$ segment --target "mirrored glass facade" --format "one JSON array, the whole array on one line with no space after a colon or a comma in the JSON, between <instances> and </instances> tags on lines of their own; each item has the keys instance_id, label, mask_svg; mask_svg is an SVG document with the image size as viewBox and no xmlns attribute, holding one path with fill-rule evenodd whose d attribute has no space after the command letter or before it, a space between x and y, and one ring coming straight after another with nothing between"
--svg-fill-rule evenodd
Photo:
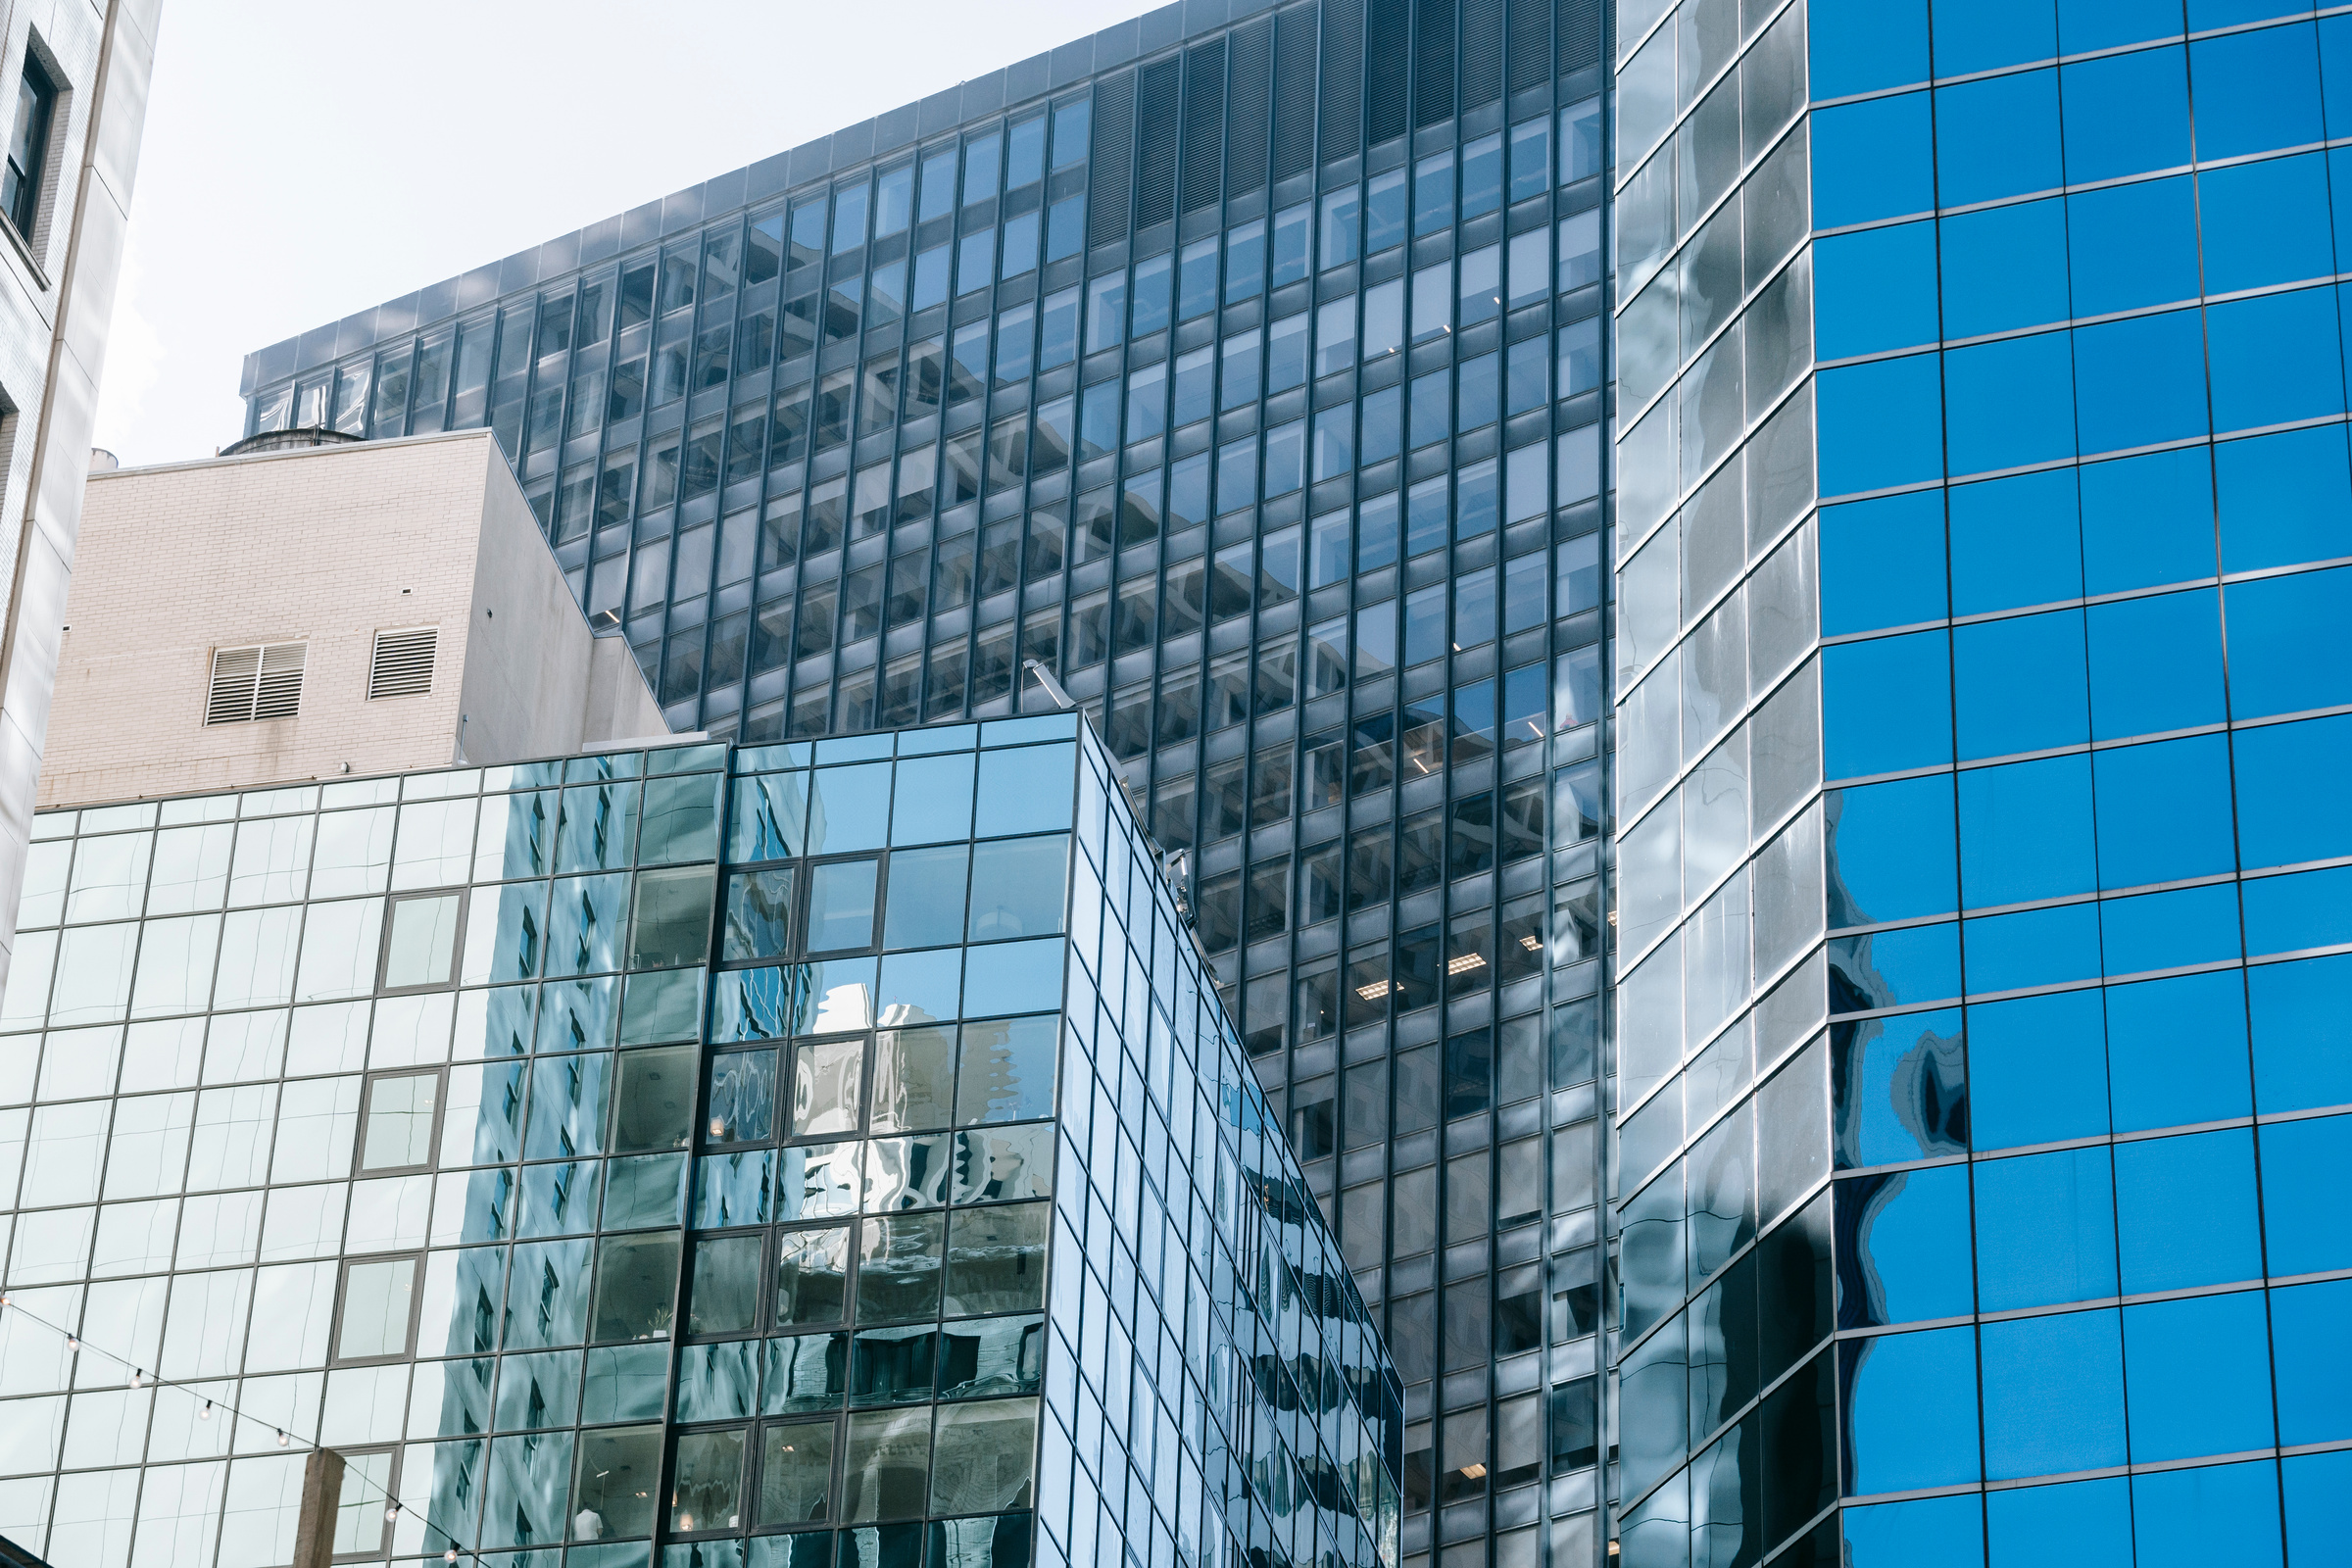
<instances>
[{"instance_id":1,"label":"mirrored glass facade","mask_svg":"<svg viewBox=\"0 0 2352 1568\"><path fill-rule=\"evenodd\" d=\"M1098 740L1069 713L746 749L710 744L44 813L1 1042L0 1532L61 1564L288 1562L308 1446L344 1454L337 1560L457 1557L510 1567L662 1564L1011 1568L1102 1561L1398 1564L1402 1388Z\"/></svg>"},{"instance_id":2,"label":"mirrored glass facade","mask_svg":"<svg viewBox=\"0 0 2352 1568\"><path fill-rule=\"evenodd\" d=\"M2338 582L2352 527L2329 141L2352 129L2352 21L2266 3L1734 6L1691 0L1620 10L1615 202L1619 345L1615 840L1620 875L1616 1141L1622 1270L1617 1539L1625 1568L1758 1563L2006 1567L2033 1562L2330 1561L2343 1551L2352 1436L2342 1338L2352 1249L2328 1196L2352 1133L2340 858L2347 853Z\"/></svg>"},{"instance_id":3,"label":"mirrored glass facade","mask_svg":"<svg viewBox=\"0 0 2352 1568\"><path fill-rule=\"evenodd\" d=\"M1195 3L1163 9L500 263L257 353L246 366L250 431L317 423L382 437L474 424L498 431L580 601L634 648L673 724L760 744L1048 707L1022 662L1038 659L1094 716L1159 851L1188 850L1198 931L1249 1059L1396 1357L1405 1387L1400 1552L1416 1568L1597 1561L1603 1435L1601 1129L1604 597L1606 10L1592 0L1325 0L1280 6Z\"/></svg>"}]
</instances>

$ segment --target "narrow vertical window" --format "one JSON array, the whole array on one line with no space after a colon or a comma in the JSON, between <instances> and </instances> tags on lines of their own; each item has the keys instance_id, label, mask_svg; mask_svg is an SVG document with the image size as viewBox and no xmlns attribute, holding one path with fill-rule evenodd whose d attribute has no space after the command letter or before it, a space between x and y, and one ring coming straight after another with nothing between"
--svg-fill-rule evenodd
<instances>
[{"instance_id":1,"label":"narrow vertical window","mask_svg":"<svg viewBox=\"0 0 2352 1568\"><path fill-rule=\"evenodd\" d=\"M28 52L24 64L11 131L4 176L0 176L0 203L20 236L30 237L38 203L57 90L47 73Z\"/></svg>"}]
</instances>

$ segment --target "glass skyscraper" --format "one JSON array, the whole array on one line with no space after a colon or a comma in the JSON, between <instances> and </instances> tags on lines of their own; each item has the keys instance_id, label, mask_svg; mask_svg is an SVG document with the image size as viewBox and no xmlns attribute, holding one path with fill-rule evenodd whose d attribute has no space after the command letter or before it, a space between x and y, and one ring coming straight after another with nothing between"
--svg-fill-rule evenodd
<instances>
[{"instance_id":1,"label":"glass skyscraper","mask_svg":"<svg viewBox=\"0 0 2352 1568\"><path fill-rule=\"evenodd\" d=\"M1620 10L1616 188L1617 1171L1623 1279L1617 1532L1626 1568L1759 1562L1997 1568L2029 1563L2342 1562L2352 1486L2351 1239L2334 1197L2352 1141L2346 960L2342 559L2352 548L2333 176L2352 122L2352 20L2256 0L1941 5L1823 0L1752 10L1693 0ZM1754 111L1802 72L1809 111L1792 128Z\"/></svg>"},{"instance_id":2,"label":"glass skyscraper","mask_svg":"<svg viewBox=\"0 0 2352 1568\"><path fill-rule=\"evenodd\" d=\"M633 646L675 726L759 743L1051 707L1022 662L1036 658L1093 713L1160 851L1189 849L1196 926L1269 1102L1395 1354L1403 1389L1401 1555L1412 1568L1598 1560L1602 1280L1599 1094L1603 704L1604 18L1592 0L1339 0L1282 7L1196 2L1165 9L251 357L249 431L318 423L378 437L487 423L504 441L583 606Z\"/></svg>"},{"instance_id":3,"label":"glass skyscraper","mask_svg":"<svg viewBox=\"0 0 2352 1568\"><path fill-rule=\"evenodd\" d=\"M2260 0L1694 0L1533 6L1470 0L1335 0L1240 15L1171 8L249 360L251 429L316 422L381 436L485 421L501 433L584 605L629 638L676 723L757 741L1035 708L1034 657L1094 712L1160 848L1192 850L1198 921L1250 1061L1393 1349L1404 1392L1401 1553L1412 1567L1823 1565L2341 1561L2352 1484L2352 1241L2328 1195L2352 1151L2346 877L2344 578L2352 532L2334 177L2352 140L2352 18Z\"/></svg>"},{"instance_id":4,"label":"glass skyscraper","mask_svg":"<svg viewBox=\"0 0 2352 1568\"><path fill-rule=\"evenodd\" d=\"M12 1232L0 1338L0 1533L66 1568L129 1563L259 1568L288 1561L308 1446L344 1455L335 1560L455 1559L506 1568L1053 1568L1126 1544L1138 1562L1396 1564L1401 1389L1099 745L1068 714L743 749L710 744L54 811L38 817L22 948L0 1026L0 1232Z\"/></svg>"}]
</instances>

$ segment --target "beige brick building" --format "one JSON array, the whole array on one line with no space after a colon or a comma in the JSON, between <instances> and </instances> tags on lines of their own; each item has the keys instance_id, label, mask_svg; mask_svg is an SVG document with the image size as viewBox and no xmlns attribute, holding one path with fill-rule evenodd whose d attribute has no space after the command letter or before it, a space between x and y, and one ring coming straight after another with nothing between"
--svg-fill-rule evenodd
<instances>
[{"instance_id":1,"label":"beige brick building","mask_svg":"<svg viewBox=\"0 0 2352 1568\"><path fill-rule=\"evenodd\" d=\"M42 808L550 755L665 732L657 705L622 638L593 638L490 431L473 431L259 454L94 474L89 481L38 797Z\"/></svg>"}]
</instances>

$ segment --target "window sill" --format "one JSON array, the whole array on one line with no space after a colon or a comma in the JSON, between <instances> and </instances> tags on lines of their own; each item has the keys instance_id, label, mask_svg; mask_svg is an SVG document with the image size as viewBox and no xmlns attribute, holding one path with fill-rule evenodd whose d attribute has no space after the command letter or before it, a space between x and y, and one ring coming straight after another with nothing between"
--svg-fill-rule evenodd
<instances>
[{"instance_id":1,"label":"window sill","mask_svg":"<svg viewBox=\"0 0 2352 1568\"><path fill-rule=\"evenodd\" d=\"M45 271L35 260L25 240L21 236L13 222L0 217L0 235L4 235L42 292L50 292L53 286Z\"/></svg>"}]
</instances>

